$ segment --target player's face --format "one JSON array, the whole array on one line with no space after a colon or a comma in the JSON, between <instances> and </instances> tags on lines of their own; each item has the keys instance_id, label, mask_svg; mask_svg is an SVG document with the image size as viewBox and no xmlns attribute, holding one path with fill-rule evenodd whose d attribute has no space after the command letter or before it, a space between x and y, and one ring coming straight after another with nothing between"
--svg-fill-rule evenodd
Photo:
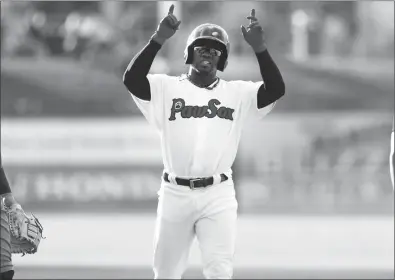
<instances>
[{"instance_id":1,"label":"player's face","mask_svg":"<svg viewBox=\"0 0 395 280\"><path fill-rule=\"evenodd\" d=\"M193 63L192 63L194 67L198 72L205 73L209 73L217 70L217 64L218 64L221 53L220 51L212 48L202 47L195 47L194 50Z\"/></svg>"}]
</instances>

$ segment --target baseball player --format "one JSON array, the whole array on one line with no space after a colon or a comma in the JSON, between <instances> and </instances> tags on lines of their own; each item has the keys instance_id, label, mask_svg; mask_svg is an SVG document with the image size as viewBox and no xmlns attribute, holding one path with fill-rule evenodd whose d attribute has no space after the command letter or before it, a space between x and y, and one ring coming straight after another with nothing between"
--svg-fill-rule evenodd
<instances>
[{"instance_id":1,"label":"baseball player","mask_svg":"<svg viewBox=\"0 0 395 280\"><path fill-rule=\"evenodd\" d=\"M0 272L0 280L11 280L14 276L14 268L12 262L12 254L35 254L42 238L43 227L38 220L33 214L29 215L26 214L19 203L17 203L13 195L2 165L1 154L0 155L0 205L1 217L0 254L1 259Z\"/></svg>"},{"instance_id":2,"label":"baseball player","mask_svg":"<svg viewBox=\"0 0 395 280\"><path fill-rule=\"evenodd\" d=\"M284 95L285 88L282 76L266 47L263 31L255 15L255 10L246 18L250 20L247 27L241 26L241 32L245 40L252 48L257 58L263 82L239 81L225 81L217 76L217 70L224 71L227 65L230 46L228 34L221 26L208 23L200 25L194 29L187 40L185 52L185 63L190 65L188 73L177 77L160 74L149 74L150 68L156 55L164 43L176 33L181 23L173 14L174 5L172 5L148 43L132 60L124 74L123 81L135 102L149 123L155 127L159 133L161 141L164 169L158 202L156 227L154 241L154 251L153 268L156 279L180 279L186 269L190 247L196 236L201 250L203 263L203 273L206 279L231 279L233 275L233 258L235 251L236 225L238 203L236 199L231 167L235 159L243 124L248 116L263 117L272 110L277 100Z\"/></svg>"},{"instance_id":3,"label":"baseball player","mask_svg":"<svg viewBox=\"0 0 395 280\"><path fill-rule=\"evenodd\" d=\"M1 225L0 223L1 231L0 239L1 243L0 246L1 264L0 268L1 280L8 280L13 279L14 274L14 270L12 262L11 245L11 235L8 221L8 217L4 208L4 204L8 207L21 207L15 200L13 196L0 159L0 181L1 211Z\"/></svg>"}]
</instances>

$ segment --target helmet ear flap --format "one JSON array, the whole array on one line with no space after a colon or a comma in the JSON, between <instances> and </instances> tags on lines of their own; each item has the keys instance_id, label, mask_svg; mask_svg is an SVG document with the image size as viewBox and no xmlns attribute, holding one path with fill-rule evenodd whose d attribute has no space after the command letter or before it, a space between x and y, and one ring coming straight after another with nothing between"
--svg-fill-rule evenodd
<instances>
[{"instance_id":1,"label":"helmet ear flap","mask_svg":"<svg viewBox=\"0 0 395 280\"><path fill-rule=\"evenodd\" d=\"M228 60L226 60L224 64L223 69L220 71L224 71L228 64Z\"/></svg>"},{"instance_id":2,"label":"helmet ear flap","mask_svg":"<svg viewBox=\"0 0 395 280\"><path fill-rule=\"evenodd\" d=\"M217 68L219 71L223 72L226 67L228 63L227 55L222 54L218 63Z\"/></svg>"},{"instance_id":3,"label":"helmet ear flap","mask_svg":"<svg viewBox=\"0 0 395 280\"><path fill-rule=\"evenodd\" d=\"M193 60L193 49L192 45L191 45L187 47L184 52L184 56L185 64L191 64Z\"/></svg>"}]
</instances>

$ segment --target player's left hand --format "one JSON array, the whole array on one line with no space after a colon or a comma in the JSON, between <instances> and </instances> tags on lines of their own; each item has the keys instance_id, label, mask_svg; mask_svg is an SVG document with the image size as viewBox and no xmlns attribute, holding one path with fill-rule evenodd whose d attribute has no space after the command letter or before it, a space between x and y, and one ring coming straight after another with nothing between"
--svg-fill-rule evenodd
<instances>
[{"instance_id":1,"label":"player's left hand","mask_svg":"<svg viewBox=\"0 0 395 280\"><path fill-rule=\"evenodd\" d=\"M267 49L266 45L264 33L263 29L257 19L255 15L255 9L251 9L251 15L246 18L250 20L250 22L246 29L242 24L241 29L242 33L245 40L253 49L256 53L262 52Z\"/></svg>"}]
</instances>

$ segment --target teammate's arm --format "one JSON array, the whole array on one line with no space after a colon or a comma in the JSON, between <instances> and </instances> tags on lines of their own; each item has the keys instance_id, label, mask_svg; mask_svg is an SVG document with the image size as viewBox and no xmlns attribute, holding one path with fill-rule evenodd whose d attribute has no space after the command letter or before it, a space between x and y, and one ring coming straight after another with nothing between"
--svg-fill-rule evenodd
<instances>
[{"instance_id":1,"label":"teammate's arm","mask_svg":"<svg viewBox=\"0 0 395 280\"><path fill-rule=\"evenodd\" d=\"M250 15L247 19L250 19L250 23L246 29L243 25L241 28L244 38L253 49L256 55L258 61L263 83L259 89L257 95L257 105L259 109L263 108L281 98L285 93L285 84L281 74L276 64L268 52L264 36L263 30L255 16L255 10L253 9Z\"/></svg>"},{"instance_id":2,"label":"teammate's arm","mask_svg":"<svg viewBox=\"0 0 395 280\"><path fill-rule=\"evenodd\" d=\"M5 173L4 169L2 165L2 161L0 158L0 195L3 199L4 197L5 205L8 207L14 204L18 204L13 196L10 186ZM1 159L1 154L0 157Z\"/></svg>"},{"instance_id":3,"label":"teammate's arm","mask_svg":"<svg viewBox=\"0 0 395 280\"><path fill-rule=\"evenodd\" d=\"M2 206L0 211L1 213L1 217L0 232L1 230L0 239L0 259L1 257L0 273L1 279L5 279L9 280L13 279L14 273L12 261L11 247L10 242L11 238L11 234L9 229L8 218L6 213L3 207L3 202L8 208L14 205L18 205L14 198L12 194L11 189L3 168L1 160L1 153L0 155L0 194L1 202Z\"/></svg>"},{"instance_id":4,"label":"teammate's arm","mask_svg":"<svg viewBox=\"0 0 395 280\"><path fill-rule=\"evenodd\" d=\"M128 90L137 97L144 100L151 101L151 96L150 85L147 76L152 65L154 59L166 40L173 36L178 28L181 22L177 20L173 13L174 9L174 5L171 5L168 15L162 19L156 31L148 43L132 60L129 64L123 76L123 81Z\"/></svg>"},{"instance_id":5,"label":"teammate's arm","mask_svg":"<svg viewBox=\"0 0 395 280\"><path fill-rule=\"evenodd\" d=\"M390 173L392 185L394 191L394 187L395 181L394 183L395 169L395 153L394 140L395 142L394 136L395 132L394 131L395 115L394 114L393 121L393 125L391 135L391 144L390 142L391 150L389 159L390 165Z\"/></svg>"},{"instance_id":6,"label":"teammate's arm","mask_svg":"<svg viewBox=\"0 0 395 280\"><path fill-rule=\"evenodd\" d=\"M6 194L11 193L11 190L6 176L3 168L1 164L0 169L0 195L2 196Z\"/></svg>"}]
</instances>

